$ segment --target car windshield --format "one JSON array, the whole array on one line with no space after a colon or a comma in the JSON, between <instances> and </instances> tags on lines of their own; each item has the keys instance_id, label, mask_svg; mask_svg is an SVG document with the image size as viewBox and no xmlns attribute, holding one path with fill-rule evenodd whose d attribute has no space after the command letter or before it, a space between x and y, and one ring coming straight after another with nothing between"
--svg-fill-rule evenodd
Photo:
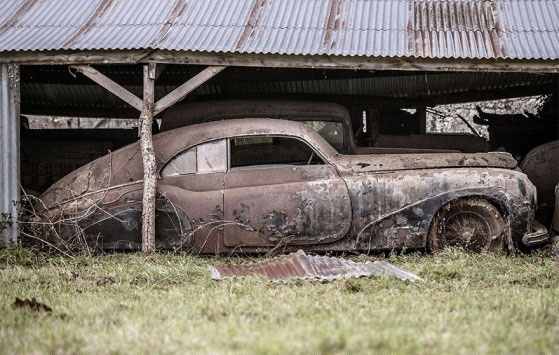
<instances>
[{"instance_id":1,"label":"car windshield","mask_svg":"<svg viewBox=\"0 0 559 355\"><path fill-rule=\"evenodd\" d=\"M338 122L324 121L320 121L314 120L312 121L303 121L303 124L307 127L315 131L319 134L338 151L344 151L344 132L342 123Z\"/></svg>"}]
</instances>

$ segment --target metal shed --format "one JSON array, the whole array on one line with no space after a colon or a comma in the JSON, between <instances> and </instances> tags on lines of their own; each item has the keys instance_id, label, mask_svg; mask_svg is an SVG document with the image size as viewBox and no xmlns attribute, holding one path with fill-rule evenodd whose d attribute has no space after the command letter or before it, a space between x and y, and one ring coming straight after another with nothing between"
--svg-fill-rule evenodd
<instances>
[{"instance_id":1,"label":"metal shed","mask_svg":"<svg viewBox=\"0 0 559 355\"><path fill-rule=\"evenodd\" d=\"M5 0L0 19L0 95L1 177L0 202L2 241L8 243L17 240L17 211L19 171L19 111L26 113L76 114L96 116L109 112L116 117L136 117L145 107L145 80L158 81L154 96L167 98L164 102L152 102L154 114L192 93L204 99L223 96L286 95L311 97L341 94L348 101L400 100L439 103L543 93L557 90L559 66L559 2L551 0L167 0ZM73 78L77 70L99 83L105 83L104 89L83 77ZM148 71L156 65L167 67L165 71ZM107 94L105 88L116 94L121 100ZM215 80L209 80L226 68Z\"/></svg>"}]
</instances>

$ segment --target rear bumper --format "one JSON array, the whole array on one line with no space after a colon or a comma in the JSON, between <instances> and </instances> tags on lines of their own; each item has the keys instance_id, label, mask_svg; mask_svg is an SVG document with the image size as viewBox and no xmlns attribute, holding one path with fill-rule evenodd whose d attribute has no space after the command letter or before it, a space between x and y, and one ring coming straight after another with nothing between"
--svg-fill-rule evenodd
<instances>
[{"instance_id":1,"label":"rear bumper","mask_svg":"<svg viewBox=\"0 0 559 355\"><path fill-rule=\"evenodd\" d=\"M523 244L528 247L535 247L543 245L547 243L551 240L551 236L549 232L545 226L535 220L532 225L532 232L527 233L523 236L522 241Z\"/></svg>"}]
</instances>

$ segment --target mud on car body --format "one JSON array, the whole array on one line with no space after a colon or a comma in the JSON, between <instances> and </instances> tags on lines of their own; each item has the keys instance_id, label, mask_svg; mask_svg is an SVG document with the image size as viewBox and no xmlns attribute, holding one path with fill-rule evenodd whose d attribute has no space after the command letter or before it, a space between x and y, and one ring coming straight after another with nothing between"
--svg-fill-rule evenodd
<instances>
[{"instance_id":1,"label":"mud on car body","mask_svg":"<svg viewBox=\"0 0 559 355\"><path fill-rule=\"evenodd\" d=\"M162 248L183 248L203 253L223 253L235 251L262 252L280 246L286 249L331 250L441 249L451 244L477 251L514 249L531 243L535 227L536 189L524 174L516 170L516 161L507 153L465 154L461 153L344 155L339 153L317 133L298 122L269 119L233 119L178 128L153 136L159 174L156 225L156 244ZM42 197L46 207L42 214L50 221L64 221L56 224L59 235L67 239L83 238L100 248L139 248L141 239L142 163L138 144L132 144L76 170L52 186ZM538 242L548 237L539 233Z\"/></svg>"}]
</instances>

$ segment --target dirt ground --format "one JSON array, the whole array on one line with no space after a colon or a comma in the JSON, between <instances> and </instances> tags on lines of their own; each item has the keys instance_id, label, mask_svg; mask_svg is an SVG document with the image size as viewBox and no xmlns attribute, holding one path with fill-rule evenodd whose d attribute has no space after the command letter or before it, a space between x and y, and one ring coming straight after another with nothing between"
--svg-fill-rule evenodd
<instances>
[{"instance_id":1,"label":"dirt ground","mask_svg":"<svg viewBox=\"0 0 559 355\"><path fill-rule=\"evenodd\" d=\"M389 261L420 275L426 281L413 284L389 278L344 280L329 283L295 282L274 285L261 279L242 279L217 282L210 280L208 265L225 262L239 263L248 261L237 257L229 260L172 254L156 254L148 257L138 254L123 254L92 257L49 257L20 249L10 251L0 249L0 352L8 354L49 353L63 354L70 353L99 354L140 353L296 354L387 353L412 354L420 353L487 354L503 353L542 354L559 353L559 267L549 254L513 256L474 255L452 250L435 257L422 255L392 256ZM372 257L356 257L363 261Z\"/></svg>"}]
</instances>

